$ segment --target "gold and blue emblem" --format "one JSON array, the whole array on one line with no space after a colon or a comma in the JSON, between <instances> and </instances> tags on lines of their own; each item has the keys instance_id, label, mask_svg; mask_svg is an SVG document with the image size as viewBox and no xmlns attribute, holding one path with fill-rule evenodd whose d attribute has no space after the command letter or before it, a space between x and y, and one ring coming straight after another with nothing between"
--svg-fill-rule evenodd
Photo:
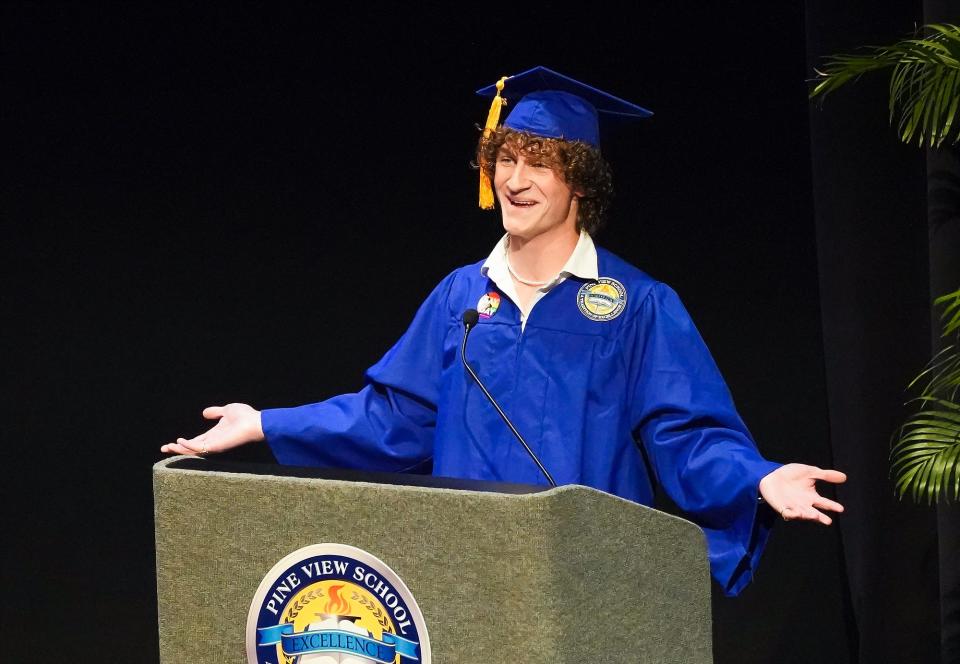
<instances>
[{"instance_id":1,"label":"gold and blue emblem","mask_svg":"<svg viewBox=\"0 0 960 664\"><path fill-rule=\"evenodd\" d=\"M624 310L626 303L626 291L623 285L617 280L606 277L602 277L596 280L585 283L578 292L577 297L578 308L585 317L597 321L609 321L618 317Z\"/></svg>"},{"instance_id":2,"label":"gold and blue emblem","mask_svg":"<svg viewBox=\"0 0 960 664\"><path fill-rule=\"evenodd\" d=\"M276 564L261 582L249 610L246 633L248 664L306 664L347 660L360 664L429 664L431 660L429 640L422 613L407 587L391 568L370 553L348 545L328 543L308 546L291 553Z\"/></svg>"}]
</instances>

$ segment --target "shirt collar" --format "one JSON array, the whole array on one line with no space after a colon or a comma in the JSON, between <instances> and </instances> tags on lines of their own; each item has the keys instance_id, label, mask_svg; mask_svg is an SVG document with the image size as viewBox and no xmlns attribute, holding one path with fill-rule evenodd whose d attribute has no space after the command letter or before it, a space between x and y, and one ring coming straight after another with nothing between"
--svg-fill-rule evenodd
<instances>
[{"instance_id":1,"label":"shirt collar","mask_svg":"<svg viewBox=\"0 0 960 664\"><path fill-rule=\"evenodd\" d=\"M551 282L551 286L560 279L573 276L587 280L595 280L599 279L598 260L595 244L588 232L582 230L576 245L573 251L555 278ZM506 234L499 241L481 267L481 273L498 281L497 277L508 274L506 260L506 251L510 235Z\"/></svg>"}]
</instances>

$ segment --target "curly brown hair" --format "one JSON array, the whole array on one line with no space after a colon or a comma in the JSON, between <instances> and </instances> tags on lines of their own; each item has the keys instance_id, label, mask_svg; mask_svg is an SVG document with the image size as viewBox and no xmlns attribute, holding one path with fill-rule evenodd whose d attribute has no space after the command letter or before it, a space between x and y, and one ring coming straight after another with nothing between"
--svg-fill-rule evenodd
<instances>
[{"instance_id":1,"label":"curly brown hair","mask_svg":"<svg viewBox=\"0 0 960 664\"><path fill-rule=\"evenodd\" d=\"M512 154L520 154L528 158L534 156L555 170L571 188L579 194L577 230L585 230L593 236L602 226L613 195L612 171L597 148L582 142L542 137L500 126L486 138L481 136L477 149L477 164L493 182L499 150L505 146Z\"/></svg>"}]
</instances>

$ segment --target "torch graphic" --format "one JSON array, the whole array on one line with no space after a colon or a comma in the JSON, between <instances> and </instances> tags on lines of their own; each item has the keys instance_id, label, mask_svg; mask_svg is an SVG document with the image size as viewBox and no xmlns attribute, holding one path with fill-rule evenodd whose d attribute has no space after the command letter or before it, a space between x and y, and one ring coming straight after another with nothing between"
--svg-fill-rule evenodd
<instances>
[{"instance_id":1,"label":"torch graphic","mask_svg":"<svg viewBox=\"0 0 960 664\"><path fill-rule=\"evenodd\" d=\"M349 601L339 594L344 585L329 586L328 593L329 597L324 607L324 612L316 614L321 620L309 623L307 630L311 631L318 630L336 630L353 633L368 638L372 633L356 623L360 616L349 615L351 608ZM374 660L350 654L326 653L301 654L298 664L376 664Z\"/></svg>"}]
</instances>

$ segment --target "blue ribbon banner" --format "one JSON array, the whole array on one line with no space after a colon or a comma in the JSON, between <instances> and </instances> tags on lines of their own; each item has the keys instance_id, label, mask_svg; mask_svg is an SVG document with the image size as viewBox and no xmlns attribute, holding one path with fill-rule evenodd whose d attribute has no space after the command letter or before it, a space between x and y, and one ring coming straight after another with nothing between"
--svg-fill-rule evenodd
<instances>
[{"instance_id":1,"label":"blue ribbon banner","mask_svg":"<svg viewBox=\"0 0 960 664\"><path fill-rule=\"evenodd\" d=\"M397 654L409 659L419 661L419 643L385 632L381 641L365 636L341 630L319 630L296 633L292 624L281 624L258 629L258 646L274 645L280 643L284 654L293 656L312 653L333 652L352 654L371 659L384 664L394 663Z\"/></svg>"}]
</instances>

